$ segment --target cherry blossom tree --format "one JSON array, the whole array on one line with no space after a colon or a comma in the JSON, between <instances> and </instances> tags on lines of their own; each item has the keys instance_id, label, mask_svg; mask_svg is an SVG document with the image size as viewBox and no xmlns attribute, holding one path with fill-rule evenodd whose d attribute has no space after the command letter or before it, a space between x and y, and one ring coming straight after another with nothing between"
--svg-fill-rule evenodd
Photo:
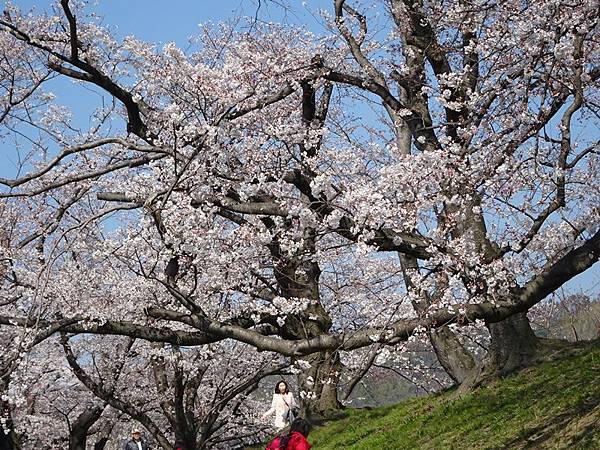
<instances>
[{"instance_id":1,"label":"cherry blossom tree","mask_svg":"<svg viewBox=\"0 0 600 450\"><path fill-rule=\"evenodd\" d=\"M208 347L181 348L162 344L137 344L129 337L122 346L124 351L117 355L113 352L107 352L106 337L92 346L80 340L76 342L63 335L62 342L68 363L78 380L103 402L144 426L162 448L170 449L175 440L180 440L188 448L230 448L231 444L242 443L251 438L260 439L266 428L252 419L259 413L257 408L265 407L248 398L265 376L281 373L289 365L268 354L257 355L253 350L239 343L230 345L226 342ZM79 362L82 358L81 350L88 355L91 362L88 369ZM81 349L77 355L72 348L75 344Z\"/></svg>"},{"instance_id":2,"label":"cherry blossom tree","mask_svg":"<svg viewBox=\"0 0 600 450\"><path fill-rule=\"evenodd\" d=\"M14 432L19 438L19 448L36 448L40 449L67 448L71 450L85 450L89 435L100 431L103 425L110 425L115 416L106 408L106 404L95 399L78 381L71 373L56 338L51 338L39 344L25 355L14 370L8 395L11 404L16 405L13 411L15 427Z\"/></svg>"},{"instance_id":3,"label":"cherry blossom tree","mask_svg":"<svg viewBox=\"0 0 600 450\"><path fill-rule=\"evenodd\" d=\"M532 362L546 344L534 336L525 313L549 294L594 265L600 256L600 197L597 124L599 67L597 5L593 0L501 2L450 0L383 0L366 4L335 0L324 18L332 33L321 37L287 26L255 24L248 32L229 25L204 28L188 53L169 43L162 48L129 37L119 40L81 5L61 0L52 14L25 14L9 4L0 23L3 48L3 127L26 152L16 177L0 180L3 209L17 211L17 237L7 259L15 275L5 280L3 292L17 297L1 309L0 324L12 327L123 336L183 346L203 345L229 339L286 356L306 368L298 377L305 410L322 414L338 409L337 386L342 368L339 351L395 345L418 332L427 334L442 365L455 381L470 384L485 376L506 373ZM45 86L53 78L73 80L73 90L92 87L102 101L82 126ZM450 325L482 324L489 330L490 344L483 368Z\"/></svg>"},{"instance_id":4,"label":"cherry blossom tree","mask_svg":"<svg viewBox=\"0 0 600 450\"><path fill-rule=\"evenodd\" d=\"M190 448L226 448L263 439L269 426L256 420L266 406L252 395L263 377L281 373L289 366L276 355L264 353L258 356L247 345L225 342L204 347L182 348L144 342L122 337L68 336L64 334L59 338L51 338L38 345L23 358L13 374L8 397L14 405L15 434L19 437L20 448L86 450L86 445L108 443L107 449L120 448L132 427L142 425L160 448L170 449L177 438Z\"/></svg>"},{"instance_id":5,"label":"cherry blossom tree","mask_svg":"<svg viewBox=\"0 0 600 450\"><path fill-rule=\"evenodd\" d=\"M574 6L562 2L486 5L459 3L392 1L386 5L396 27L393 37L387 42L387 57L379 56L380 48L369 48L367 17L341 0L335 3L335 24L351 50L356 63L355 74L328 74L331 79L367 90L381 99L397 136L396 150L409 158L397 158L397 164L383 166L377 177L359 188L373 198L401 198L390 218L402 220L420 234L429 230L431 257L399 255L417 312L450 307L457 297L496 311L479 315L485 320L492 335L488 367L509 371L531 360L539 345L531 330L524 312L559 286L598 260L597 197L580 186L595 186L597 170L594 160L598 142L586 135L577 141L572 132L576 118L588 126L597 118L595 83L598 79L597 24L591 3L581 2ZM443 327L430 336L440 360L457 381L464 380L472 370L474 362L447 328ZM554 28L554 18L573 7L578 13L562 18L560 28ZM503 307L511 310L511 314L498 314ZM468 307L461 310L473 319ZM568 205L566 191L571 192ZM372 220L383 220L372 214Z\"/></svg>"}]
</instances>

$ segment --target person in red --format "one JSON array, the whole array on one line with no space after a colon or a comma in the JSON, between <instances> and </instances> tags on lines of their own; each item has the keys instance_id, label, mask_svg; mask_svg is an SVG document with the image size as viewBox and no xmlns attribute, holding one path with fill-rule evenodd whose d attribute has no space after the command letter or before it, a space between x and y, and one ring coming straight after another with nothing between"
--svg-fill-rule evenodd
<instances>
[{"instance_id":1,"label":"person in red","mask_svg":"<svg viewBox=\"0 0 600 450\"><path fill-rule=\"evenodd\" d=\"M297 418L292 422L289 433L284 436L280 436L274 439L265 450L310 450L311 446L306 439L310 431L310 426L308 422L301 418Z\"/></svg>"}]
</instances>

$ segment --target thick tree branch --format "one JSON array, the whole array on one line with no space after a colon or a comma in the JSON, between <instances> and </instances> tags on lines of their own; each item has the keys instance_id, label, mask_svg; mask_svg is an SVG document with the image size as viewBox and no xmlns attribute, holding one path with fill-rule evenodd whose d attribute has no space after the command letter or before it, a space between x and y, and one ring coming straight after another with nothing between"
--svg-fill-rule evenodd
<instances>
[{"instance_id":1,"label":"thick tree branch","mask_svg":"<svg viewBox=\"0 0 600 450\"><path fill-rule=\"evenodd\" d=\"M556 262L547 268L541 273L533 278L528 282L524 286L518 300L518 312L527 310L534 305L538 303L572 278L588 269L600 259L600 229L595 234L582 245L570 251Z\"/></svg>"},{"instance_id":2,"label":"thick tree branch","mask_svg":"<svg viewBox=\"0 0 600 450\"><path fill-rule=\"evenodd\" d=\"M408 339L417 328L432 329L453 323L464 324L472 323L477 320L484 320L490 323L499 322L517 313L526 311L562 285L597 262L600 257L600 229L595 235L579 247L569 252L518 291L514 301L496 305L489 302L478 304L455 305L450 309L445 308L431 312L426 317L399 320L388 326L371 327L352 332L323 335L301 340L287 340L264 335L256 331L234 325L224 324L208 318L191 314L185 315L164 309L150 308L147 311L150 316L159 319L184 323L201 331L193 333L168 330L122 322L108 322L103 325L96 325L83 322L72 323L76 319L71 319L66 322L36 321L0 316L0 324L9 325L46 327L46 336L59 331L81 333L125 335L158 342L170 342L183 345L200 345L224 339L234 339L251 345L260 350L272 351L289 356L301 356L324 350L351 350L377 343L392 345Z\"/></svg>"},{"instance_id":3,"label":"thick tree branch","mask_svg":"<svg viewBox=\"0 0 600 450\"><path fill-rule=\"evenodd\" d=\"M36 320L28 318L0 315L0 324L40 329L38 342L59 331L70 333L85 333L105 335L115 335L128 336L154 342L165 342L187 346L202 345L215 342L221 339L201 332L176 331L149 325L143 325L131 322L121 321L108 321L102 324L89 321L85 318L79 317L54 321L41 319Z\"/></svg>"}]
</instances>

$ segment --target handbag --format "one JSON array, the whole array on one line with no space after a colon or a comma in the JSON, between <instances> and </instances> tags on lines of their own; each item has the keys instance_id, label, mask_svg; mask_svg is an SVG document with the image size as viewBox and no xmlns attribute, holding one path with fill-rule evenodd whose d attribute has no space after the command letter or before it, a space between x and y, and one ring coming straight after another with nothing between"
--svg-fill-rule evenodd
<instances>
[{"instance_id":1,"label":"handbag","mask_svg":"<svg viewBox=\"0 0 600 450\"><path fill-rule=\"evenodd\" d=\"M289 424L293 423L294 418L298 418L299 408L295 406L291 407L285 399L285 397L282 398L288 409L286 416L286 419Z\"/></svg>"}]
</instances>

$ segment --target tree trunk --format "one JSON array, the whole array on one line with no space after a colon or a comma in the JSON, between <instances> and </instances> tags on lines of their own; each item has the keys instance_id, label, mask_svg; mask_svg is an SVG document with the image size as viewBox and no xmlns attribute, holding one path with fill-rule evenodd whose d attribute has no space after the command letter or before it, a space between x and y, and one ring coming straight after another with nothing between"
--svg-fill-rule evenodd
<instances>
[{"instance_id":1,"label":"tree trunk","mask_svg":"<svg viewBox=\"0 0 600 450\"><path fill-rule=\"evenodd\" d=\"M331 317L320 301L319 282L321 272L317 263L311 260L305 261L293 259L284 259L277 265L275 274L282 293L288 298L305 298L310 299L310 305L299 315L288 315L282 331L284 337L294 339L308 339L328 333L332 325ZM303 416L315 418L326 418L338 416L342 406L338 399L338 386L342 366L337 351L324 351L301 358L310 363L311 367L298 376L298 382L301 411ZM314 238L312 230L305 239L309 250L314 253Z\"/></svg>"},{"instance_id":2,"label":"tree trunk","mask_svg":"<svg viewBox=\"0 0 600 450\"><path fill-rule=\"evenodd\" d=\"M303 417L320 418L330 418L339 416L342 405L338 399L338 388L342 366L338 352L334 350L315 353L302 358L310 364L310 368L304 371L298 375L298 383L301 411ZM326 333L332 324L328 314L320 304L310 306L305 314L309 313L312 319L308 321L304 320L298 321L296 327L300 325L305 334L297 337L304 338L317 336ZM288 322L294 323L294 319ZM291 329L296 328L291 325Z\"/></svg>"},{"instance_id":3,"label":"tree trunk","mask_svg":"<svg viewBox=\"0 0 600 450\"><path fill-rule=\"evenodd\" d=\"M460 384L471 377L477 369L477 365L473 356L462 344L455 333L446 326L430 331L429 336L435 353L441 365L449 376L453 379L455 383Z\"/></svg>"},{"instance_id":4,"label":"tree trunk","mask_svg":"<svg viewBox=\"0 0 600 450\"><path fill-rule=\"evenodd\" d=\"M104 437L102 438L94 444L94 450L104 450L105 447L108 442L108 438L106 437Z\"/></svg>"},{"instance_id":5,"label":"tree trunk","mask_svg":"<svg viewBox=\"0 0 600 450\"><path fill-rule=\"evenodd\" d=\"M311 367L298 375L298 384L300 392L301 404L301 415L313 419L332 418L338 416L342 407L338 399L338 386L342 367L338 351L326 351L311 355L303 359L310 363Z\"/></svg>"},{"instance_id":6,"label":"tree trunk","mask_svg":"<svg viewBox=\"0 0 600 450\"><path fill-rule=\"evenodd\" d=\"M536 362L539 351L542 346L540 340L534 333L525 312L512 316L500 322L487 324L490 334L491 340L489 348L483 362L477 371L463 381L460 391L464 392L486 383L494 379L506 376L518 370L529 366Z\"/></svg>"},{"instance_id":7,"label":"tree trunk","mask_svg":"<svg viewBox=\"0 0 600 450\"><path fill-rule=\"evenodd\" d=\"M108 420L103 425L97 433L96 433L98 437L96 442L93 448L95 450L104 450L104 449L109 441L110 436L115 425L116 421Z\"/></svg>"},{"instance_id":8,"label":"tree trunk","mask_svg":"<svg viewBox=\"0 0 600 450\"><path fill-rule=\"evenodd\" d=\"M438 329L430 330L428 334L433 348L439 362L446 372L456 383L460 384L466 379L473 376L474 371L478 368L473 356L462 344L455 333L448 326L444 326ZM412 303L415 310L418 314L426 314L431 303L431 299L427 292L419 292L419 288L413 283L411 276L419 271L418 263L416 258L400 254L399 257L407 291L419 294L420 300L413 300Z\"/></svg>"},{"instance_id":9,"label":"tree trunk","mask_svg":"<svg viewBox=\"0 0 600 450\"><path fill-rule=\"evenodd\" d=\"M86 450L87 442L87 438L89 430L100 417L106 407L97 406L90 409L85 410L75 421L72 426L69 438L69 450Z\"/></svg>"},{"instance_id":10,"label":"tree trunk","mask_svg":"<svg viewBox=\"0 0 600 450\"><path fill-rule=\"evenodd\" d=\"M181 427L175 432L176 441L186 449L207 448L205 445L207 441L210 436L210 429L212 428L212 424L202 429L204 427L200 427L200 433L196 432L199 430L191 430L187 424ZM200 434L200 439L198 439L198 434Z\"/></svg>"},{"instance_id":11,"label":"tree trunk","mask_svg":"<svg viewBox=\"0 0 600 450\"><path fill-rule=\"evenodd\" d=\"M503 376L507 375L517 370L531 365L535 360L537 352L539 348L539 340L535 335L531 328L530 323L525 313L519 313L497 323L491 323L487 325L491 336L491 341L485 363L486 372Z\"/></svg>"},{"instance_id":12,"label":"tree trunk","mask_svg":"<svg viewBox=\"0 0 600 450\"><path fill-rule=\"evenodd\" d=\"M12 431L5 435L5 431L0 426L0 450L16 450L20 448L16 443L14 434Z\"/></svg>"}]
</instances>

